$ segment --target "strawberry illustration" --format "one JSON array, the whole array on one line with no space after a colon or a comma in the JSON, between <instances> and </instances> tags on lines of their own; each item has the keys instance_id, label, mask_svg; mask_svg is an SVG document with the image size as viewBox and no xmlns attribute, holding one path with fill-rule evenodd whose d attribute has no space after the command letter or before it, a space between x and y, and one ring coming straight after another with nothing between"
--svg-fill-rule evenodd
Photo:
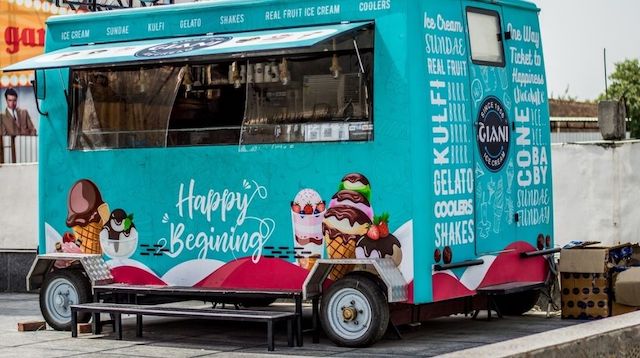
<instances>
[{"instance_id":1,"label":"strawberry illustration","mask_svg":"<svg viewBox=\"0 0 640 358\"><path fill-rule=\"evenodd\" d=\"M307 203L304 207L304 214L311 215L309 214L313 214L313 206L309 203Z\"/></svg>"},{"instance_id":2,"label":"strawberry illustration","mask_svg":"<svg viewBox=\"0 0 640 358\"><path fill-rule=\"evenodd\" d=\"M325 203L326 202L323 201L319 202L316 206L316 210L319 212L323 212L325 209Z\"/></svg>"},{"instance_id":3,"label":"strawberry illustration","mask_svg":"<svg viewBox=\"0 0 640 358\"><path fill-rule=\"evenodd\" d=\"M389 231L388 223L389 219L389 214L387 213L383 213L383 214L374 218L374 224L378 226L379 233L382 238L389 236L390 232Z\"/></svg>"},{"instance_id":4,"label":"strawberry illustration","mask_svg":"<svg viewBox=\"0 0 640 358\"><path fill-rule=\"evenodd\" d=\"M377 225L371 225L368 230L367 235L370 239L374 240L378 240L380 238L380 234L379 229Z\"/></svg>"},{"instance_id":5,"label":"strawberry illustration","mask_svg":"<svg viewBox=\"0 0 640 358\"><path fill-rule=\"evenodd\" d=\"M292 203L292 204L291 208L293 212L298 213L302 212L301 211L301 208L299 204L295 203Z\"/></svg>"},{"instance_id":6,"label":"strawberry illustration","mask_svg":"<svg viewBox=\"0 0 640 358\"><path fill-rule=\"evenodd\" d=\"M388 223L386 222L381 222L378 226L380 232L380 236L382 237L386 237L389 236L389 232Z\"/></svg>"},{"instance_id":7,"label":"strawberry illustration","mask_svg":"<svg viewBox=\"0 0 640 358\"><path fill-rule=\"evenodd\" d=\"M65 232L62 238L62 242L65 243L71 242L75 242L76 238L75 237L72 233L68 232Z\"/></svg>"}]
</instances>

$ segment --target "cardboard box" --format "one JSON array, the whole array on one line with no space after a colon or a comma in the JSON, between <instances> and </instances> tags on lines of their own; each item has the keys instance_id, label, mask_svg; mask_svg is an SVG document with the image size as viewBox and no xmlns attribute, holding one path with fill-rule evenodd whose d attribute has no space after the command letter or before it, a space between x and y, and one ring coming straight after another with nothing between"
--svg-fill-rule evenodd
<instances>
[{"instance_id":1,"label":"cardboard box","mask_svg":"<svg viewBox=\"0 0 640 358\"><path fill-rule=\"evenodd\" d=\"M609 279L607 273L573 273L561 272L561 286L562 290L561 301L562 318L577 319L592 319L608 317L610 301L609 292Z\"/></svg>"},{"instance_id":2,"label":"cardboard box","mask_svg":"<svg viewBox=\"0 0 640 358\"><path fill-rule=\"evenodd\" d=\"M640 267L630 267L625 270L614 275L614 281L613 290L615 297L615 301L623 305L632 306L640 306Z\"/></svg>"},{"instance_id":3,"label":"cardboard box","mask_svg":"<svg viewBox=\"0 0 640 358\"><path fill-rule=\"evenodd\" d=\"M630 306L620 304L614 301L615 302L612 302L611 312L611 316L621 315L626 313L633 312L640 309L640 307Z\"/></svg>"},{"instance_id":4,"label":"cardboard box","mask_svg":"<svg viewBox=\"0 0 640 358\"><path fill-rule=\"evenodd\" d=\"M585 319L594 319L608 317L610 312L610 277L607 265L610 247L585 247L583 248L563 249L561 252L559 268L561 279L561 300L562 318Z\"/></svg>"}]
</instances>

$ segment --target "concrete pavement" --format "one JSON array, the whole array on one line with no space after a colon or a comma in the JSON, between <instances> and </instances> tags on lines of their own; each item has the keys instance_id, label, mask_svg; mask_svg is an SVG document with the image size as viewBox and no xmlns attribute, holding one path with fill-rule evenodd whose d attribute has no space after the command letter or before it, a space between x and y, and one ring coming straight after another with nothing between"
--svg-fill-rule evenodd
<instances>
[{"instance_id":1,"label":"concrete pavement","mask_svg":"<svg viewBox=\"0 0 640 358\"><path fill-rule=\"evenodd\" d=\"M583 327L600 327L605 320L587 323L571 320L562 320L557 316L546 319L543 313L531 313L521 317L508 317L491 321L475 320L461 315L431 320L417 327L402 327L403 340L397 340L389 337L369 348L357 349L337 347L323 336L320 344L312 344L310 336L306 336L304 347L286 347L285 327L276 327L276 351L267 353L265 327L258 324L145 317L144 338L135 338L135 319L124 319L124 339L120 341L115 340L109 326L105 327L105 334L96 336L87 334L75 339L70 337L70 332L58 332L50 329L38 332L17 332L17 322L42 319L39 312L37 295L25 294L0 294L0 357L67 357L72 356L95 357L192 357L215 356L255 357L280 355L295 356L378 357L429 357L453 352L457 356L497 356L522 353L528 343L550 342L550 338L533 336L540 333L556 336L560 333L543 333L556 329L567 329L577 332L584 331ZM624 319L628 328L640 323L640 314L636 317ZM282 309L292 309L287 303L275 304ZM191 305L202 305L202 302L190 302ZM307 322L310 313L305 312ZM514 343L520 350L514 351Z\"/></svg>"}]
</instances>

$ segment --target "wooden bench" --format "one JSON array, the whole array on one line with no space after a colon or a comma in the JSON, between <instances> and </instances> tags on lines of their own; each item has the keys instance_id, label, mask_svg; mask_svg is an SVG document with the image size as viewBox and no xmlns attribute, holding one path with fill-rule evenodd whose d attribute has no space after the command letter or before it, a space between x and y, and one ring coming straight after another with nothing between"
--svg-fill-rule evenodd
<instances>
[{"instance_id":1,"label":"wooden bench","mask_svg":"<svg viewBox=\"0 0 640 358\"><path fill-rule=\"evenodd\" d=\"M274 299L283 298L292 299L295 304L296 323L294 336L299 347L303 347L302 310L302 290L262 290L240 289L216 288L183 287L177 286L157 286L139 285L119 284L115 284L97 285L93 286L94 294L94 302L100 302L103 296L109 294L114 295L116 303L138 303L138 298L148 296L185 299L200 299L204 301L216 302L216 300L247 298L270 298ZM314 298L312 302L313 312L313 342L318 344L319 340L318 298ZM102 327L99 314L93 314L94 332L100 334ZM121 295L135 297L135 301L121 301L117 298Z\"/></svg>"},{"instance_id":2,"label":"wooden bench","mask_svg":"<svg viewBox=\"0 0 640 358\"><path fill-rule=\"evenodd\" d=\"M502 314L498 306L495 301L495 297L522 292L542 289L546 287L546 283L542 281L538 281L534 282L513 282L479 288L476 289L477 294L487 296L487 320L491 320L491 314L492 308L495 310L499 318L502 318ZM478 316L479 310L476 310L473 316L474 319Z\"/></svg>"},{"instance_id":3,"label":"wooden bench","mask_svg":"<svg viewBox=\"0 0 640 358\"><path fill-rule=\"evenodd\" d=\"M116 334L116 339L122 340L122 329L121 314L127 314L136 315L136 337L142 337L142 316L186 317L191 318L232 321L263 322L267 323L267 342L269 351L274 351L274 341L273 326L275 322L283 321L287 321L287 338L289 347L293 347L293 323L296 318L296 314L292 312L264 311L220 309L202 309L175 307L122 304L100 303L89 303L85 304L71 305L72 323L72 337L77 337L77 320L78 312L83 311L94 313L106 313L114 315L114 326Z\"/></svg>"}]
</instances>

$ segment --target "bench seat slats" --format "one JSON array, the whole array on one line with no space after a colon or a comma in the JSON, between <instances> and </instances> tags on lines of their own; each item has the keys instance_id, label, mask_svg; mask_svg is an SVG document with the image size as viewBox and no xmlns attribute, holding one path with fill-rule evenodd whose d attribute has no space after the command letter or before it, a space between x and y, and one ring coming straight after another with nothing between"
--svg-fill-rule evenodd
<instances>
[{"instance_id":1,"label":"bench seat slats","mask_svg":"<svg viewBox=\"0 0 640 358\"><path fill-rule=\"evenodd\" d=\"M273 327L275 322L280 321L286 321L287 325L287 339L289 347L293 347L293 323L298 314L292 312L270 311L234 310L226 309L177 307L108 303L90 303L71 305L72 323L72 337L77 337L78 333L77 324L77 315L79 311L88 311L94 313L108 313L114 315L114 327L118 341L122 339L122 327L121 314L127 314L136 315L136 336L142 337L142 316L147 315L151 316L182 317L209 319L228 321L239 321L262 322L267 323L267 342L269 351L274 351L274 340ZM97 327L100 323L96 322L96 327L93 333L97 333Z\"/></svg>"},{"instance_id":2,"label":"bench seat slats","mask_svg":"<svg viewBox=\"0 0 640 358\"><path fill-rule=\"evenodd\" d=\"M203 309L178 307L156 306L116 304L94 303L74 305L76 309L95 312L130 314L137 314L157 316L171 316L208 317L214 317L218 319L222 319L256 321L292 319L296 314L292 312L268 311L234 310L226 309Z\"/></svg>"}]
</instances>

